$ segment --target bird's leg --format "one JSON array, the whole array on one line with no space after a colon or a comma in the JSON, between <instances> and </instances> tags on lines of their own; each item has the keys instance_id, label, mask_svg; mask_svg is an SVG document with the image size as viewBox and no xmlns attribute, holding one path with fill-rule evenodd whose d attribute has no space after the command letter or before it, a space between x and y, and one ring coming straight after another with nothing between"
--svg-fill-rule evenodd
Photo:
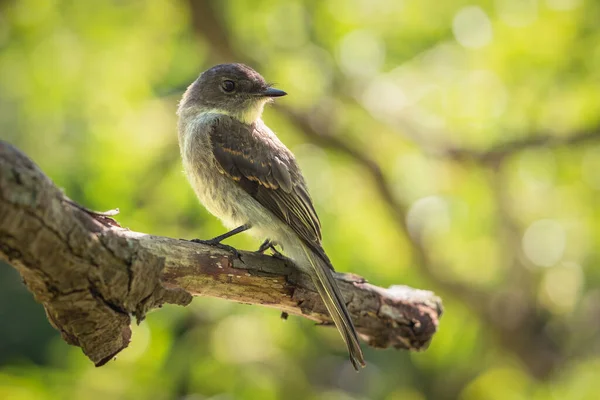
<instances>
[{"instance_id":1,"label":"bird's leg","mask_svg":"<svg viewBox=\"0 0 600 400\"><path fill-rule=\"evenodd\" d=\"M271 249L276 257L280 258L284 258L283 254L277 250L275 246L276 244L272 241L270 239L266 239L261 245L257 251L255 252L263 254L266 250Z\"/></svg>"},{"instance_id":2,"label":"bird's leg","mask_svg":"<svg viewBox=\"0 0 600 400\"><path fill-rule=\"evenodd\" d=\"M259 253L263 253L270 248L274 247L273 246L272 243L270 239L266 239L260 246L256 252Z\"/></svg>"},{"instance_id":3,"label":"bird's leg","mask_svg":"<svg viewBox=\"0 0 600 400\"><path fill-rule=\"evenodd\" d=\"M220 242L239 233L243 232L251 228L251 224L244 224L232 230L208 240L195 239L191 240L192 242L201 243L205 244L212 245L220 244Z\"/></svg>"},{"instance_id":4,"label":"bird's leg","mask_svg":"<svg viewBox=\"0 0 600 400\"><path fill-rule=\"evenodd\" d=\"M220 248L221 249L232 252L236 257L240 258L240 254L234 247L220 243L224 240L237 234L245 231L251 228L251 224L244 224L232 230L221 235L215 237L209 240L195 239L190 240L191 242L204 244Z\"/></svg>"}]
</instances>

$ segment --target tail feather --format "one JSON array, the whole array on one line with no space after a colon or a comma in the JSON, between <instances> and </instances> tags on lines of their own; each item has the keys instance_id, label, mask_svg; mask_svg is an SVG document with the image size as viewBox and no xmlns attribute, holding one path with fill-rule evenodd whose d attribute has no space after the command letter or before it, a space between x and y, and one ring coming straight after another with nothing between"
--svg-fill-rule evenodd
<instances>
[{"instance_id":1,"label":"tail feather","mask_svg":"<svg viewBox=\"0 0 600 400\"><path fill-rule=\"evenodd\" d=\"M315 272L313 276L313 282L327 309L336 326L347 346L351 362L356 370L359 371L359 366L363 367L366 365L356 331L339 289L332 274L332 268L326 256L317 254L303 245L302 247Z\"/></svg>"}]
</instances>

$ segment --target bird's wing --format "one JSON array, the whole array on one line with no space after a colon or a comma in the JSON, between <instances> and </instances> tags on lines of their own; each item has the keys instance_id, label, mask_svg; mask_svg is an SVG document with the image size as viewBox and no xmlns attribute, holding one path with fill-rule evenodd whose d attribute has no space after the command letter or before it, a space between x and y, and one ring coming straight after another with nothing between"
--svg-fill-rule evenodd
<instances>
[{"instance_id":1,"label":"bird's wing","mask_svg":"<svg viewBox=\"0 0 600 400\"><path fill-rule=\"evenodd\" d=\"M288 225L302 241L307 260L314 270L313 281L325 305L348 347L350 358L355 368L365 364L356 331L342 295L332 275L333 268L321 245L320 223L298 166L291 152L260 122L252 126L247 126L229 117L221 116L211 125L210 136L212 150L220 172L229 177L261 204Z\"/></svg>"},{"instance_id":2,"label":"bird's wing","mask_svg":"<svg viewBox=\"0 0 600 400\"><path fill-rule=\"evenodd\" d=\"M211 126L210 137L213 152L219 171L234 181L263 206L287 224L308 245L321 253L321 231L320 222L314 208L303 177L293 155L278 139L274 138L261 122L249 127L228 116L219 116Z\"/></svg>"}]
</instances>

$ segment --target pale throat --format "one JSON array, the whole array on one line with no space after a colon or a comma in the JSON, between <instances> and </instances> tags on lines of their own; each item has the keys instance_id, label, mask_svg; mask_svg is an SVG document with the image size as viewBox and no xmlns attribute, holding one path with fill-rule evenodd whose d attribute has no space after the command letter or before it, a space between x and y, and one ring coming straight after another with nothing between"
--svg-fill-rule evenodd
<instances>
[{"instance_id":1,"label":"pale throat","mask_svg":"<svg viewBox=\"0 0 600 400\"><path fill-rule=\"evenodd\" d=\"M211 113L228 115L228 116L232 117L245 124L251 125L259 119L263 113L264 107L268 99L262 100L254 102L251 106L241 110L238 112L233 112L229 110L218 109L216 108L206 108L202 110L202 114L206 114Z\"/></svg>"}]
</instances>

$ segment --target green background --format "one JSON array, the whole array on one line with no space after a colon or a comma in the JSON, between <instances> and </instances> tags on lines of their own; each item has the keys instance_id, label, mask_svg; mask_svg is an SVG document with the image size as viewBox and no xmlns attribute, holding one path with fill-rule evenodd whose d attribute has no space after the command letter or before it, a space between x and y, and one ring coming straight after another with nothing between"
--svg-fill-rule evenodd
<instances>
[{"instance_id":1,"label":"green background","mask_svg":"<svg viewBox=\"0 0 600 400\"><path fill-rule=\"evenodd\" d=\"M431 347L423 354L365 348L368 368L354 374L338 334L295 316L284 322L275 310L200 298L187 308L167 307L153 313L134 331L132 345L104 367L95 368L79 349L63 343L10 266L0 265L0 399L383 399L388 400L475 399L596 399L600 390L600 31L600 3L594 0L550 0L440 1L434 0L154 1L0 0L0 138L20 147L73 199L94 210L120 208L119 223L133 230L179 238L211 237L224 232L222 225L198 204L182 172L177 142L175 110L183 90L201 71L218 62L243 60L290 94L266 110L264 118L296 155L303 169L323 225L324 246L338 270L353 272L384 288L398 283L434 291L444 299L445 313ZM230 244L251 250L259 244L246 236L231 239Z\"/></svg>"}]
</instances>

